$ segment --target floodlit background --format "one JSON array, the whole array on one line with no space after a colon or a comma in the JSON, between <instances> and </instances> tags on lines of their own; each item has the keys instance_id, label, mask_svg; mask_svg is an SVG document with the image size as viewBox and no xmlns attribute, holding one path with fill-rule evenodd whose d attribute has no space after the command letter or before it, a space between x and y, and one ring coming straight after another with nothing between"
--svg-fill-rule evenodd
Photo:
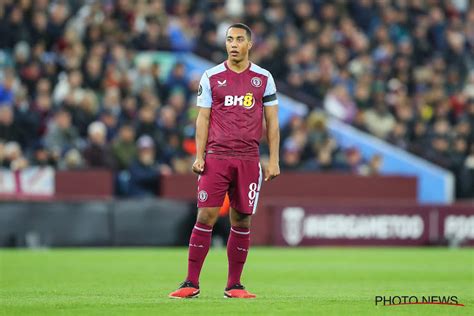
<instances>
[{"instance_id":1,"label":"floodlit background","mask_svg":"<svg viewBox=\"0 0 474 316\"><path fill-rule=\"evenodd\" d=\"M196 212L196 177L190 172L195 152L196 94L202 72L226 59L224 40L227 27L236 21L248 24L253 31L252 61L273 73L278 89L281 131L280 161L282 176L263 186L252 230L252 249L244 275L245 284L273 309L265 308L257 301L248 305L250 313L363 314L380 313L374 302L375 295L458 295L465 307L408 307L400 313L427 315L440 312L467 314L473 299L474 191L474 2L467 0L305 0L299 1L259 0L195 1L135 0L2 0L0 6L0 248L0 289L7 314L29 314L180 313L207 314L209 301L221 313L235 312L234 303L224 304L220 299L226 272L225 244L228 236L228 201L222 206L220 220L214 229L213 248L203 271L203 297L194 305L173 305L164 298L181 280L186 270L186 247ZM262 164L268 159L268 146L264 136L260 147ZM121 248L117 246L154 248Z\"/></svg>"}]
</instances>

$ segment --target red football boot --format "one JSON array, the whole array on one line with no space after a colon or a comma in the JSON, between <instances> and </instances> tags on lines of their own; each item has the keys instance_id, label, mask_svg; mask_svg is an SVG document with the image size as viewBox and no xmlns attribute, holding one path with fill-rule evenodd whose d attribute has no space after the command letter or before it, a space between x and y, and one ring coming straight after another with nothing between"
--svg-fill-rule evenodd
<instances>
[{"instance_id":1,"label":"red football boot","mask_svg":"<svg viewBox=\"0 0 474 316\"><path fill-rule=\"evenodd\" d=\"M234 286L225 289L224 296L226 298L248 298L246 299L252 298L256 298L256 295L251 293L247 291L243 285L239 284L235 284Z\"/></svg>"},{"instance_id":2,"label":"red football boot","mask_svg":"<svg viewBox=\"0 0 474 316\"><path fill-rule=\"evenodd\" d=\"M184 281L177 290L169 294L169 298L177 299L192 298L196 298L199 296L200 292L199 287L194 285L194 284L189 281Z\"/></svg>"}]
</instances>

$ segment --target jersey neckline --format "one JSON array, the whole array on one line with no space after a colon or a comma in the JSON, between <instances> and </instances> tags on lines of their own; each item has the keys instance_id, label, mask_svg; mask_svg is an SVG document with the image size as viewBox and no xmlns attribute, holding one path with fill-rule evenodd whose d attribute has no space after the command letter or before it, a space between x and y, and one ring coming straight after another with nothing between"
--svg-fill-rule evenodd
<instances>
[{"instance_id":1,"label":"jersey neckline","mask_svg":"<svg viewBox=\"0 0 474 316\"><path fill-rule=\"evenodd\" d=\"M246 72L251 68L252 62L249 61L249 63L248 67L241 72L237 72L233 70L229 67L227 63L229 61L225 60L224 63L224 67L225 65L226 69L238 75L242 74Z\"/></svg>"}]
</instances>

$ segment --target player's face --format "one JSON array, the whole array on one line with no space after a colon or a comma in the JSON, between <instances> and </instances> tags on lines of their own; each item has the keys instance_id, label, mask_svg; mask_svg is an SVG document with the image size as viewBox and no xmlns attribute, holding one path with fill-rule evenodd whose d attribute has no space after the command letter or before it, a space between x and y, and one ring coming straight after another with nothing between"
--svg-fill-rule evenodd
<instances>
[{"instance_id":1,"label":"player's face","mask_svg":"<svg viewBox=\"0 0 474 316\"><path fill-rule=\"evenodd\" d=\"M248 52L252 46L252 42L248 38L244 29L238 28L230 28L227 33L226 42L226 48L228 55L230 61L238 63L247 58L248 58Z\"/></svg>"}]
</instances>

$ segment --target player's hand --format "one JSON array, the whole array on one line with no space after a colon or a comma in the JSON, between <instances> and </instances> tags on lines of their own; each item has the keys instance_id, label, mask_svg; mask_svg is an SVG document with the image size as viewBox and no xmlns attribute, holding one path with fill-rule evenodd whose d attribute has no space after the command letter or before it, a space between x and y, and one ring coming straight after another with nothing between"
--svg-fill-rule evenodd
<instances>
[{"instance_id":1,"label":"player's hand","mask_svg":"<svg viewBox=\"0 0 474 316\"><path fill-rule=\"evenodd\" d=\"M277 163L269 163L267 167L265 169L265 181L269 181L280 175L280 171L279 164Z\"/></svg>"},{"instance_id":2,"label":"player's hand","mask_svg":"<svg viewBox=\"0 0 474 316\"><path fill-rule=\"evenodd\" d=\"M158 166L158 170L160 174L161 175L168 176L173 174L173 171L171 167L166 164L162 164Z\"/></svg>"},{"instance_id":3,"label":"player's hand","mask_svg":"<svg viewBox=\"0 0 474 316\"><path fill-rule=\"evenodd\" d=\"M197 174L201 174L204 170L204 168L205 162L203 158L196 158L195 162L194 162L192 167L192 171Z\"/></svg>"}]
</instances>

